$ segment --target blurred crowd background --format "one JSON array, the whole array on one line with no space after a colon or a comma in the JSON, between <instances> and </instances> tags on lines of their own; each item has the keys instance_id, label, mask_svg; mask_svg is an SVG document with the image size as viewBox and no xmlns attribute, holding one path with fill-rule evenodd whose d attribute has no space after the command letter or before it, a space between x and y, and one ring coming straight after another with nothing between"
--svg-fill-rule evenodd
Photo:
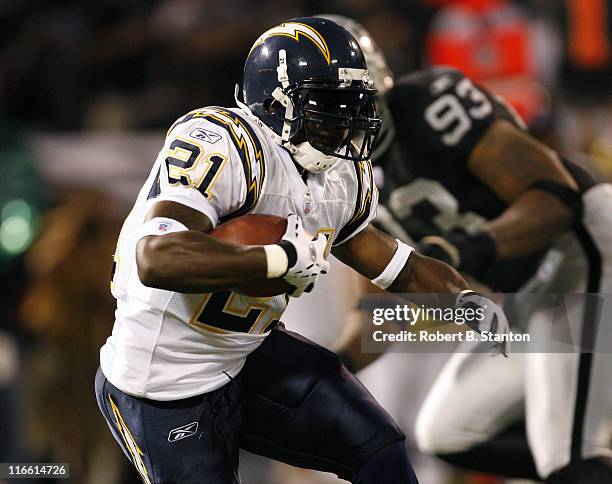
<instances>
[{"instance_id":1,"label":"blurred crowd background","mask_svg":"<svg viewBox=\"0 0 612 484\"><path fill-rule=\"evenodd\" d=\"M233 105L234 84L241 81L242 65L252 42L266 29L288 18L332 12L355 18L369 30L397 75L432 64L454 65L513 104L535 134L556 149L591 166L612 180L612 0L231 0L89 0L0 0L0 397L0 462L70 462L73 482L97 484L139 482L115 446L97 410L93 393L93 376L98 364L98 350L112 328L114 303L108 289L112 256L119 228L163 142L165 130L180 114L204 105ZM330 345L338 333L344 310L352 305L348 281L335 307L324 314L310 314L304 304L287 316L311 338ZM243 476L245 484L293 484L334 481L328 477L297 471L244 455ZM437 477L422 482L437 484L490 484L500 482L491 477L463 474L415 455L417 466ZM415 372L414 392L404 401L406 426L417 409L422 395L444 356L427 371ZM420 362L414 358L410 365L395 358L398 371L407 372ZM377 397L377 377L363 375Z\"/></svg>"}]
</instances>

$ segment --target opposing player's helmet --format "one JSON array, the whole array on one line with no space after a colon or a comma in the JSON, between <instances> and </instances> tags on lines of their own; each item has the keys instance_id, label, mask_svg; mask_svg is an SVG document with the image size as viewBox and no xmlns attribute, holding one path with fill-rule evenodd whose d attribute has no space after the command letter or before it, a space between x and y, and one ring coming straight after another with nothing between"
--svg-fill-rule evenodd
<instances>
[{"instance_id":1,"label":"opposing player's helmet","mask_svg":"<svg viewBox=\"0 0 612 484\"><path fill-rule=\"evenodd\" d=\"M237 102L271 130L276 141L290 150L295 161L312 173L328 169L340 158L357 161L369 158L381 125L375 109L373 81L367 70L363 54L355 39L343 28L331 20L312 17L291 20L270 29L260 36L252 47L245 64L243 86L244 103Z\"/></svg>"}]
</instances>

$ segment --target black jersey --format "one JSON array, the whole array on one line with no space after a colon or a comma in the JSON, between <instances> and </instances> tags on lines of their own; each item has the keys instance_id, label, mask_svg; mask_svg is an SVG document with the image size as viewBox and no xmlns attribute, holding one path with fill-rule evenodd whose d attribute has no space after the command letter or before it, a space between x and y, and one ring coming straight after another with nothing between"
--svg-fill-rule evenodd
<instances>
[{"instance_id":1,"label":"black jersey","mask_svg":"<svg viewBox=\"0 0 612 484\"><path fill-rule=\"evenodd\" d=\"M384 183L381 189L380 203L383 207L378 222L381 228L397 235L398 225L416 241L426 235L442 235L456 229L474 232L485 221L499 216L508 205L502 200L466 168L470 153L495 120L502 118L523 128L523 123L504 101L476 85L457 70L443 67L419 71L400 78L395 86L386 96L386 103L394 123L395 133L394 141L375 162L384 169ZM541 257L540 253L532 256L499 263L495 269L486 276L484 281L498 291L515 291L532 273Z\"/></svg>"}]
</instances>

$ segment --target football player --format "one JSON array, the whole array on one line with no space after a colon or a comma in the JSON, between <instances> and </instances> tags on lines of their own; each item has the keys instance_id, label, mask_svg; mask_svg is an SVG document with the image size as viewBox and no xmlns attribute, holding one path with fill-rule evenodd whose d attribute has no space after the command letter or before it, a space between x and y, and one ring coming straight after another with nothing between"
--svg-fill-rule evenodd
<instances>
[{"instance_id":1,"label":"football player","mask_svg":"<svg viewBox=\"0 0 612 484\"><path fill-rule=\"evenodd\" d=\"M291 464L331 472L354 483L417 483L407 457L403 433L358 381L342 366L336 355L285 329L279 321L289 298L283 295L266 298L249 297L231 290L241 283L282 277L295 288L290 295L296 297L308 291L328 266L327 250L381 287L398 292L452 293L459 307L477 304L487 309L478 327L505 332L504 315L498 307L470 290L458 273L444 263L416 254L411 247L371 227L378 196L369 159L381 123L375 111L373 84L360 49L349 33L330 20L302 17L271 28L256 40L246 60L239 108L207 107L190 112L174 123L118 239L112 290L118 304L113 332L101 350L101 367L95 379L98 404L115 437L146 483L237 483L238 447ZM287 230L280 243L263 246L244 246L219 240L208 234L214 227L242 214L271 214L287 218Z\"/></svg>"},{"instance_id":2,"label":"football player","mask_svg":"<svg viewBox=\"0 0 612 484\"><path fill-rule=\"evenodd\" d=\"M384 171L377 225L402 240L419 239L418 247L426 254L443 260L500 292L514 292L522 288L545 287L550 293L609 293L612 287L612 186L600 182L578 165L544 146L525 131L525 126L506 103L452 68L434 67L394 79L373 39L361 25L343 17L327 15L348 29L360 43L379 92L378 103L386 133L382 135L372 161ZM612 391L606 380L612 369L610 324L598 324L593 305L584 302L570 307L568 320L581 322L577 346L586 350L562 354L551 340L548 353L516 354L507 360L476 353L458 352L450 359L422 406L416 425L416 439L421 450L463 467L510 476L545 479L551 483L612 483L612 472L602 461L611 457L612 425ZM356 371L372 360L372 355L360 355L357 334L341 350ZM529 330L538 332L552 315L541 311L530 314ZM521 416L525 416L530 453L520 425ZM544 262L543 253L552 246Z\"/></svg>"}]
</instances>

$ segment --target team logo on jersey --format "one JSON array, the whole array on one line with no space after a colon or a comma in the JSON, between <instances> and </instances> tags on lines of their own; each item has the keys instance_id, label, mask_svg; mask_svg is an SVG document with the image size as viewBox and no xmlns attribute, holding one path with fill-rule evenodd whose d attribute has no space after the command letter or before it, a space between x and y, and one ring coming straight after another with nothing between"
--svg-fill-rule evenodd
<instances>
[{"instance_id":1,"label":"team logo on jersey","mask_svg":"<svg viewBox=\"0 0 612 484\"><path fill-rule=\"evenodd\" d=\"M188 135L196 139L202 140L210 144L214 144L222 138L222 136L212 131L201 128L198 128L194 130Z\"/></svg>"},{"instance_id":2,"label":"team logo on jersey","mask_svg":"<svg viewBox=\"0 0 612 484\"><path fill-rule=\"evenodd\" d=\"M168 438L168 442L175 442L179 440L193 436L197 433L198 427L198 422L196 421L177 428L173 429L169 432Z\"/></svg>"},{"instance_id":3,"label":"team logo on jersey","mask_svg":"<svg viewBox=\"0 0 612 484\"><path fill-rule=\"evenodd\" d=\"M269 37L278 36L284 36L289 37L299 42L300 37L305 37L314 43L325 59L328 65L330 64L330 52L326 42L320 33L310 26L302 23L294 22L287 22L273 28L263 33L256 41L251 49L251 51L257 46L265 42Z\"/></svg>"},{"instance_id":4,"label":"team logo on jersey","mask_svg":"<svg viewBox=\"0 0 612 484\"><path fill-rule=\"evenodd\" d=\"M168 231L169 227L169 224L167 223L159 223L158 226L158 231L160 232L164 232Z\"/></svg>"},{"instance_id":5,"label":"team logo on jersey","mask_svg":"<svg viewBox=\"0 0 612 484\"><path fill-rule=\"evenodd\" d=\"M307 215L312 211L314 203L314 201L310 195L309 194L305 194L303 200L303 210L305 215Z\"/></svg>"}]
</instances>

